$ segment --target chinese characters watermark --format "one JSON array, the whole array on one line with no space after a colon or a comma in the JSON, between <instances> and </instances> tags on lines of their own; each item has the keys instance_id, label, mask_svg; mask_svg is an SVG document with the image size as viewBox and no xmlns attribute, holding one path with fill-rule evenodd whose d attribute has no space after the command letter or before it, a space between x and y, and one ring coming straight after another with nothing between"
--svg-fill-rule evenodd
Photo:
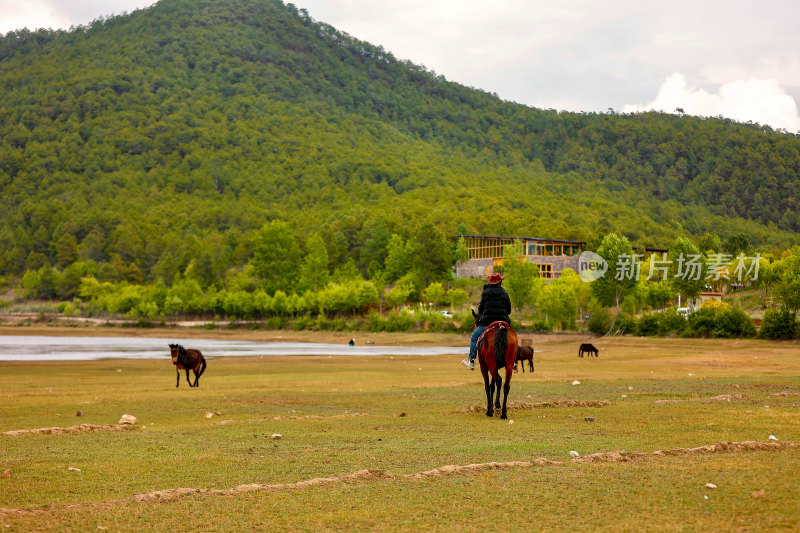
<instances>
[{"instance_id":1,"label":"chinese characters watermark","mask_svg":"<svg viewBox=\"0 0 800 533\"><path fill-rule=\"evenodd\" d=\"M665 281L670 277L690 281L704 280L713 282L723 280L741 282L752 282L758 279L760 263L760 253L750 258L741 253L735 257L730 254L716 253L704 257L700 254L680 254L672 259L665 253L659 257L656 253L649 258L646 280ZM579 276L585 281L590 282L603 277L610 269L614 274L614 279L621 281L626 280L639 281L643 274L642 267L646 263L644 254L619 254L612 270L607 261L596 253L587 251L582 253L579 259Z\"/></svg>"}]
</instances>

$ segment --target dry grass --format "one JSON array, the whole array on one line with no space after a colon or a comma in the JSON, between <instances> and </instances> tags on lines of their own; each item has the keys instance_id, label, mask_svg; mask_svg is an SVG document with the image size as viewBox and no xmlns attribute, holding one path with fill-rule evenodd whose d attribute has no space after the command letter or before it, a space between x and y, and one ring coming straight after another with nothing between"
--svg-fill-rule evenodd
<instances>
[{"instance_id":1,"label":"dry grass","mask_svg":"<svg viewBox=\"0 0 800 533\"><path fill-rule=\"evenodd\" d=\"M98 426L114 424L123 412L137 416L139 431L0 436L0 472L10 472L0 483L0 523L10 530L168 530L228 531L251 530L484 530L492 526L512 530L774 530L800 528L795 472L800 453L793 443L800 442L800 358L797 344L754 341L616 338L593 340L600 350L599 359L577 359L578 336L532 337L536 353L536 374L516 374L512 380L510 422L487 418L482 414L483 386L479 373L464 369L456 356L220 358L210 361L200 389L174 388L174 371L168 359L40 363L0 363L0 432L76 425L75 411L82 410L81 422ZM264 340L274 339L337 342L354 335L322 339L291 332L181 330L179 335ZM375 343L466 344L467 337L377 336ZM93 335L174 336L174 330L85 329ZM84 334L84 328L19 328L16 334ZM720 487L712 492L704 487L709 481Z\"/></svg>"}]
</instances>

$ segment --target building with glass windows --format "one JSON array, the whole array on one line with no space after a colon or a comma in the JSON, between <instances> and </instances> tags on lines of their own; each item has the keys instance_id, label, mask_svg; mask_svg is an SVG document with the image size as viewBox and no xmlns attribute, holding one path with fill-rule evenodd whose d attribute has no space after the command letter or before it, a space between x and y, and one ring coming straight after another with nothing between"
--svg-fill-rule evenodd
<instances>
[{"instance_id":1,"label":"building with glass windows","mask_svg":"<svg viewBox=\"0 0 800 533\"><path fill-rule=\"evenodd\" d=\"M457 238L462 239L466 248L466 261L459 261L456 265L456 277L463 277L484 278L502 267L505 247L510 245L521 244L523 252L522 259L536 264L539 268L540 276L550 280L559 277L563 269L570 268L578 272L578 260L585 247L586 242L543 238L457 234Z\"/></svg>"}]
</instances>

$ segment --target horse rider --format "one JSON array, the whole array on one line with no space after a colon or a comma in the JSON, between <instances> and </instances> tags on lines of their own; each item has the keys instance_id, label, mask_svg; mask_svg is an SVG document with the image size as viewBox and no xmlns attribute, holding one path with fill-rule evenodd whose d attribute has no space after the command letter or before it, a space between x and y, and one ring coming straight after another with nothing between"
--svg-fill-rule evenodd
<instances>
[{"instance_id":1,"label":"horse rider","mask_svg":"<svg viewBox=\"0 0 800 533\"><path fill-rule=\"evenodd\" d=\"M504 276L498 273L492 273L487 279L482 291L477 317L475 321L476 327L471 337L469 356L461 362L473 371L475 359L477 355L477 341L487 326L496 321L503 321L510 324L511 303L508 293L502 286Z\"/></svg>"}]
</instances>

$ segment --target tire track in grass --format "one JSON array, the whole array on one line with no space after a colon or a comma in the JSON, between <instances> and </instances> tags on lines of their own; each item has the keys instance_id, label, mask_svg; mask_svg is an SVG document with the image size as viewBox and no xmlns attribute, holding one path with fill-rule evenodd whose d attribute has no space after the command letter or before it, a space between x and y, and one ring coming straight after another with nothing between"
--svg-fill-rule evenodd
<instances>
[{"instance_id":1,"label":"tire track in grass","mask_svg":"<svg viewBox=\"0 0 800 533\"><path fill-rule=\"evenodd\" d=\"M347 413L335 415L290 415L248 420L235 420L231 419L221 420L212 424L213 425L227 425L235 423L259 423L277 421L311 420L330 420L356 418L369 416L365 413L356 412L358 413Z\"/></svg>"},{"instance_id":2,"label":"tire track in grass","mask_svg":"<svg viewBox=\"0 0 800 533\"><path fill-rule=\"evenodd\" d=\"M42 434L53 435L72 434L86 432L115 431L124 431L142 429L140 427L128 424L116 424L96 425L86 423L64 428L60 427L53 427L8 431L1 434L5 436L42 435Z\"/></svg>"},{"instance_id":3,"label":"tire track in grass","mask_svg":"<svg viewBox=\"0 0 800 533\"><path fill-rule=\"evenodd\" d=\"M565 400L554 400L542 402L508 402L507 407L509 411L557 408L590 407L603 407L613 405L613 402L603 400L593 401ZM486 411L486 404L482 405L475 405L459 410L450 412L449 414L460 414L482 412Z\"/></svg>"},{"instance_id":4,"label":"tire track in grass","mask_svg":"<svg viewBox=\"0 0 800 533\"><path fill-rule=\"evenodd\" d=\"M775 451L796 448L800 448L800 444L791 441L783 442L770 442L744 441L742 442L723 442L692 448L679 448L667 450L657 450L653 452L627 452L621 451L603 452L576 457L571 462L580 464L603 462L629 462L658 457L701 454L728 453L738 453L750 451Z\"/></svg>"},{"instance_id":5,"label":"tire track in grass","mask_svg":"<svg viewBox=\"0 0 800 533\"><path fill-rule=\"evenodd\" d=\"M339 476L309 479L291 483L269 484L243 484L230 489L212 489L180 488L168 489L139 494L126 498L90 503L83 503L59 505L45 505L24 509L0 508L0 518L10 518L16 515L35 513L49 513L60 510L78 510L109 507L129 503L139 503L148 504L174 501L190 495L213 495L228 496L253 492L264 492L301 489L306 487L358 481L385 480L417 480L467 474L487 470L558 466L563 466L564 463L543 458L538 458L531 461L492 462L463 465L448 465L425 471L405 474L392 474L382 470L365 469ZM571 464L587 464L603 462L630 462L675 456L701 454L740 453L759 451L779 451L793 449L800 449L800 443L790 441L784 442L772 442L745 441L741 442L723 442L692 448L679 448L646 452L630 452L618 451L597 453L573 458Z\"/></svg>"}]
</instances>

